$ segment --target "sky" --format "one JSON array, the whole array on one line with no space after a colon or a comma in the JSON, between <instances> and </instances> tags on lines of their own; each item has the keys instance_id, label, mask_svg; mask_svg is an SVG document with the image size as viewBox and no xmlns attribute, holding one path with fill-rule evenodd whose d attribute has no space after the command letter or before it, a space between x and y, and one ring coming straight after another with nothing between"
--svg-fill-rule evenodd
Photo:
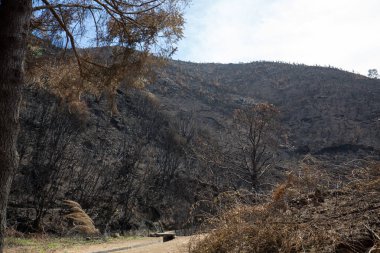
<instances>
[{"instance_id":1,"label":"sky","mask_svg":"<svg viewBox=\"0 0 380 253\"><path fill-rule=\"evenodd\" d=\"M369 69L375 68L380 70L380 0L194 0L185 11L186 21L183 40L179 42L177 54L172 58L186 61L199 62L231 63L261 61L279 61L311 65L332 66L346 70L367 75Z\"/></svg>"}]
</instances>

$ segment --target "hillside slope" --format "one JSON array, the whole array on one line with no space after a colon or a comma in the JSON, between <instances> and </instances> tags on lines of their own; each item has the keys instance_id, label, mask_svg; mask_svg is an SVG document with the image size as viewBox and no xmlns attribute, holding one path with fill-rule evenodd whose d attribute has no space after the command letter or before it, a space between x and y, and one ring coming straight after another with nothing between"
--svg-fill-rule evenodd
<instances>
[{"instance_id":1,"label":"hillside slope","mask_svg":"<svg viewBox=\"0 0 380 253\"><path fill-rule=\"evenodd\" d=\"M118 89L117 104L119 114L111 115L110 104L106 97L84 96L81 115L76 115L70 107L46 90L42 90L32 85L25 88L23 108L21 114L22 131L19 138L20 168L15 176L9 204L9 224L22 231L47 231L64 234L71 231L61 215L65 212L61 200L70 199L77 201L87 211L101 231L139 229L147 228L154 230L159 226L169 229L177 229L189 225L192 208L199 200L212 200L221 193L234 189L248 189L239 177L233 176L224 149L232 138L226 138L226 133L231 130L232 113L234 109L260 102L273 103L281 111L281 124L285 132L280 140L282 161L293 160L289 166L279 165L276 176L297 166L295 162L307 153L324 157L331 161L337 160L338 156L346 159L363 158L380 159L380 81L335 69L278 63L260 62L244 64L200 64L171 61L166 67L157 72L156 83L147 87L148 91L135 90L123 91ZM269 175L266 180L272 185L279 181ZM209 212L209 206L202 206L202 211Z\"/></svg>"},{"instance_id":2,"label":"hillside slope","mask_svg":"<svg viewBox=\"0 0 380 253\"><path fill-rule=\"evenodd\" d=\"M244 64L200 64L172 61L166 69L161 73L157 84L150 87L151 91L159 97L165 109L169 111L193 111L201 121L210 125L215 129L225 128L234 108L257 102L269 102L278 107L281 113L281 119L288 136L288 147L301 153L311 152L320 154L341 151L345 152L363 150L369 151L380 150L380 80L370 79L363 76L332 68L314 67L310 66L268 62L256 62Z\"/></svg>"}]
</instances>

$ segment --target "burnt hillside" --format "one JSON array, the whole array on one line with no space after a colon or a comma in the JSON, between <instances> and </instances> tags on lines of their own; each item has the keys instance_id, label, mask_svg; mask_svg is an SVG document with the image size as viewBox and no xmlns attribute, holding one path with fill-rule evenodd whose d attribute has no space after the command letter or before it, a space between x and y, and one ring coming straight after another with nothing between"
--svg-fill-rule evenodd
<instances>
[{"instance_id":1,"label":"burnt hillside","mask_svg":"<svg viewBox=\"0 0 380 253\"><path fill-rule=\"evenodd\" d=\"M81 106L76 109L64 104L47 90L42 90L31 85L25 88L22 112L22 130L19 140L19 148L21 159L20 168L15 176L9 204L9 225L20 231L28 232L42 231L65 234L70 231L68 223L62 219L63 200L70 199L79 202L94 220L101 232L116 230L120 231L149 228L154 231L159 225L165 229L175 229L189 227L189 221L197 215L191 209L197 201L211 200L223 192L239 189L248 190L252 187L242 181L243 174L236 175L235 171L238 167L236 153L227 154L226 150L232 150L234 138L227 138L231 129L232 113L234 109L262 102L269 102L279 108L283 133L280 138L279 165L259 184L274 185L285 171L292 168L303 155L310 153L333 162L339 157L346 159L361 158L380 159L380 81L335 69L278 63L258 62L243 64L201 64L172 61L157 72L156 82L143 90L118 91L117 100L118 114L112 115L107 97L84 96ZM199 206L200 214L211 209L207 206Z\"/></svg>"},{"instance_id":2,"label":"burnt hillside","mask_svg":"<svg viewBox=\"0 0 380 253\"><path fill-rule=\"evenodd\" d=\"M223 128L231 116L232 109L245 105L260 102L269 102L280 108L282 122L287 131L289 148L305 153L309 152L319 154L337 151L380 150L380 80L366 78L366 77L332 68L318 67L269 62L256 62L244 64L200 64L172 61L161 75L158 84L150 87L153 93L160 97L163 105L168 111L194 111L200 120L216 128Z\"/></svg>"}]
</instances>

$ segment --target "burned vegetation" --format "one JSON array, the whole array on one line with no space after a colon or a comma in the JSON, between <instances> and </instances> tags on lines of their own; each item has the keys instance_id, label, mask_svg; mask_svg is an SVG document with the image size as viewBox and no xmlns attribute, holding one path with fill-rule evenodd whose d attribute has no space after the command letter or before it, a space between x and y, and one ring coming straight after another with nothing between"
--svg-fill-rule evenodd
<instances>
[{"instance_id":1,"label":"burned vegetation","mask_svg":"<svg viewBox=\"0 0 380 253\"><path fill-rule=\"evenodd\" d=\"M55 78L41 79L25 87L21 116L23 129L19 137L20 169L15 173L8 211L8 229L24 234L43 233L62 236L109 234L113 232L148 234L165 230L175 230L181 234L207 233L191 242L189 249L194 252L363 252L376 249L379 242L379 187L379 155L377 122L375 117L379 94L378 82L336 70L274 63L252 63L245 65L198 65L180 62L169 62L164 68L156 69L152 86L115 89L111 97L109 92L81 93L79 102L47 84ZM331 111L323 115L318 111L328 106L319 98L330 89L336 90L336 78L358 84L341 93L336 101L328 101ZM358 114L359 109L345 106L352 99L354 105L359 104L363 97L353 95L354 90L367 98L368 111ZM222 69L230 74L235 71L236 89L232 85L233 79L224 75ZM325 81L316 80L314 71L327 76ZM309 88L303 86L307 75L311 76ZM308 71L302 78L293 73L301 70ZM283 92L292 97L291 101L279 95ZM302 104L309 97L314 103ZM214 79L209 79L209 73L215 73ZM239 75L250 79L243 82ZM354 121L355 128L346 123ZM322 82L324 89L316 89ZM43 78L43 71L36 74ZM283 79L288 72L288 80Z\"/></svg>"}]
</instances>

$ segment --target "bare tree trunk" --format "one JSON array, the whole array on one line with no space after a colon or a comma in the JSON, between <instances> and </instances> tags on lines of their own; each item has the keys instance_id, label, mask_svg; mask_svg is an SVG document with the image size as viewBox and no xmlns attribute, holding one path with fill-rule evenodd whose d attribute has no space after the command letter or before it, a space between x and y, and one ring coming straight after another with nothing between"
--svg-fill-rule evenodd
<instances>
[{"instance_id":1,"label":"bare tree trunk","mask_svg":"<svg viewBox=\"0 0 380 253\"><path fill-rule=\"evenodd\" d=\"M32 7L32 0L0 0L0 253L3 252L4 233L6 224L6 208L13 174L18 165L18 155L16 147L17 138L19 130L19 112L24 72L23 65L26 49L27 39Z\"/></svg>"}]
</instances>

